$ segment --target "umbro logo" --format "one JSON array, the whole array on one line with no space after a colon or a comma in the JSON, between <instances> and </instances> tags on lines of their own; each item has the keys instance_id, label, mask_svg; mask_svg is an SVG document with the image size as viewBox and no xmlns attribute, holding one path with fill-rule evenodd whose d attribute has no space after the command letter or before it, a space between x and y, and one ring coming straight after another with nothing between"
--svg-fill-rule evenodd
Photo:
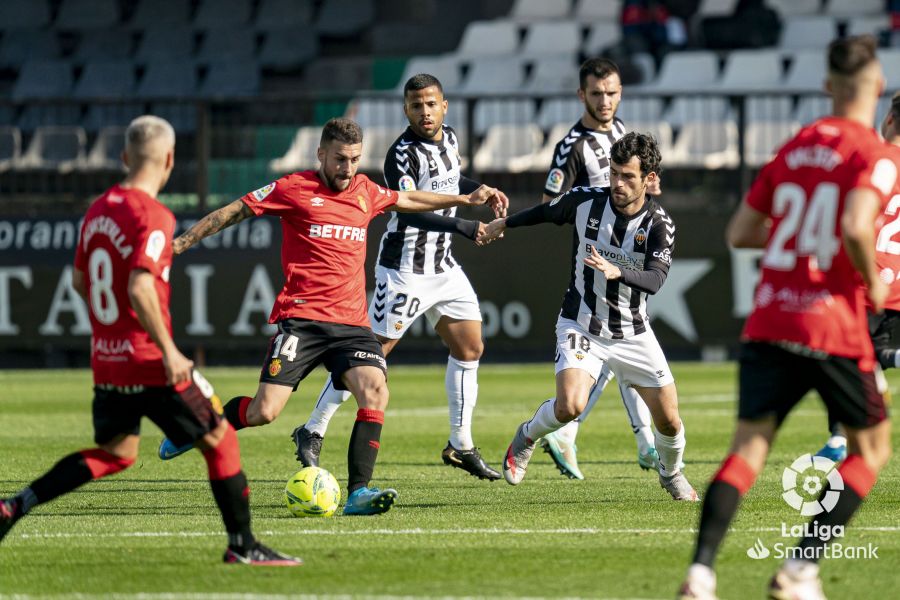
<instances>
[{"instance_id":1,"label":"umbro logo","mask_svg":"<svg viewBox=\"0 0 900 600\"><path fill-rule=\"evenodd\" d=\"M321 198L317 197L313 197L311 200L311 205L314 207L322 207L324 204L325 200Z\"/></svg>"}]
</instances>

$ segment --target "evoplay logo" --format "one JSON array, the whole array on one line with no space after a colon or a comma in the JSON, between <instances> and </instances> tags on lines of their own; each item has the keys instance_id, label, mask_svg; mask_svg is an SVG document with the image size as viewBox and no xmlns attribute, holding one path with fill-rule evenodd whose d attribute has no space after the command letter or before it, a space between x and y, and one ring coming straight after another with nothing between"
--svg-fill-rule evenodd
<instances>
[{"instance_id":1,"label":"evoplay logo","mask_svg":"<svg viewBox=\"0 0 900 600\"><path fill-rule=\"evenodd\" d=\"M844 488L844 481L836 468L836 463L824 457L805 454L796 459L790 466L784 469L782 476L783 493L782 497L789 506L799 511L802 516L812 516L831 511L837 503L841 492ZM823 496L821 493L827 482L829 488Z\"/></svg>"}]
</instances>

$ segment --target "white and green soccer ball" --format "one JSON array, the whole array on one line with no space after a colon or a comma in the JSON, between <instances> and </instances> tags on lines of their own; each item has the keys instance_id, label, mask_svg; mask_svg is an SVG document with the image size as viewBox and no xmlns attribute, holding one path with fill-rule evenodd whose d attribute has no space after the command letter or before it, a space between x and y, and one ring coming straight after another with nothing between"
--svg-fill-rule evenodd
<instances>
[{"instance_id":1,"label":"white and green soccer ball","mask_svg":"<svg viewBox=\"0 0 900 600\"><path fill-rule=\"evenodd\" d=\"M285 487L284 494L285 503L292 514L299 517L327 517L332 516L340 503L341 495L341 489L335 477L325 469L310 466L300 470L289 479Z\"/></svg>"}]
</instances>

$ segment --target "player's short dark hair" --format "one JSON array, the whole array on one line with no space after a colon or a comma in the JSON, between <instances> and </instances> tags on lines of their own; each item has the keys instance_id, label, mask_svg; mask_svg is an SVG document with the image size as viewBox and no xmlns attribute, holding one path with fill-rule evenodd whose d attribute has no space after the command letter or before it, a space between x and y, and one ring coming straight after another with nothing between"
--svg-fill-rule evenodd
<instances>
[{"instance_id":1,"label":"player's short dark hair","mask_svg":"<svg viewBox=\"0 0 900 600\"><path fill-rule=\"evenodd\" d=\"M873 35L860 35L842 38L832 41L828 48L828 71L832 74L851 78L877 59L876 52L877 42Z\"/></svg>"},{"instance_id":2,"label":"player's short dark hair","mask_svg":"<svg viewBox=\"0 0 900 600\"><path fill-rule=\"evenodd\" d=\"M363 133L361 128L356 122L347 118L339 117L330 119L324 126L322 132L320 142L320 147L325 147L330 141L337 141L343 144L360 144L363 140Z\"/></svg>"},{"instance_id":3,"label":"player's short dark hair","mask_svg":"<svg viewBox=\"0 0 900 600\"><path fill-rule=\"evenodd\" d=\"M443 89L439 80L431 74L422 73L413 76L404 84L404 97L411 91L416 91L431 87L437 87L439 91L443 94Z\"/></svg>"},{"instance_id":4,"label":"player's short dark hair","mask_svg":"<svg viewBox=\"0 0 900 600\"><path fill-rule=\"evenodd\" d=\"M613 74L619 75L619 69L615 62L609 59L603 58L592 58L585 61L581 66L579 72L579 77L580 87L582 90L586 89L587 82L587 78L592 75L598 79L604 79Z\"/></svg>"},{"instance_id":5,"label":"player's short dark hair","mask_svg":"<svg viewBox=\"0 0 900 600\"><path fill-rule=\"evenodd\" d=\"M633 132L629 132L612 145L610 153L611 162L621 165L628 163L632 157L637 156L641 164L641 176L646 177L651 171L660 174L661 156L657 142L652 135Z\"/></svg>"},{"instance_id":6,"label":"player's short dark hair","mask_svg":"<svg viewBox=\"0 0 900 600\"><path fill-rule=\"evenodd\" d=\"M900 91L896 91L893 96L890 107L890 111L895 121L900 121Z\"/></svg>"}]
</instances>

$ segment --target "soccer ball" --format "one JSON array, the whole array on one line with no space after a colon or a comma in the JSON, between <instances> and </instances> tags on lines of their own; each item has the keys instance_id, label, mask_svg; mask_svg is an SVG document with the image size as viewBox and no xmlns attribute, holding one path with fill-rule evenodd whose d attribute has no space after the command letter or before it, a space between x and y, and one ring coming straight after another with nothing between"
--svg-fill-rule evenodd
<instances>
[{"instance_id":1,"label":"soccer ball","mask_svg":"<svg viewBox=\"0 0 900 600\"><path fill-rule=\"evenodd\" d=\"M332 516L340 503L341 495L341 488L333 475L325 469L311 466L300 470L288 480L284 492L285 504L294 516L303 517L327 517Z\"/></svg>"}]
</instances>

